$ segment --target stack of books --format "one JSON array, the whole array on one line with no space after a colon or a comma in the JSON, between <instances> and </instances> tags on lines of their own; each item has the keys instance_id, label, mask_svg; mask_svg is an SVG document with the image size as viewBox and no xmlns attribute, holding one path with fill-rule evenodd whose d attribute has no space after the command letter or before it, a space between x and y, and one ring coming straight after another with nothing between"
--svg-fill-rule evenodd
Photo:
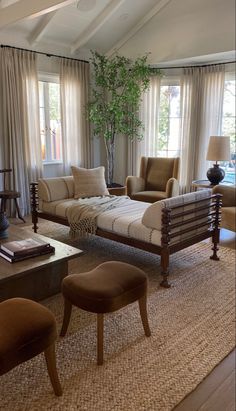
<instances>
[{"instance_id":1,"label":"stack of books","mask_svg":"<svg viewBox=\"0 0 236 411\"><path fill-rule=\"evenodd\" d=\"M0 245L0 256L12 263L20 261L29 258L45 254L52 253L55 251L55 248L50 245L50 244L38 239L28 238L23 240L18 240L4 243Z\"/></svg>"}]
</instances>

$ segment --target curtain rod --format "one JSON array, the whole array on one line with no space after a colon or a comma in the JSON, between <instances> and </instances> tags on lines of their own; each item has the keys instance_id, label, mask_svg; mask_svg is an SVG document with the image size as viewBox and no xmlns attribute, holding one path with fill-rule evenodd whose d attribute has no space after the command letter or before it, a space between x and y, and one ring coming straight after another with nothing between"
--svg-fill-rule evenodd
<instances>
[{"instance_id":1,"label":"curtain rod","mask_svg":"<svg viewBox=\"0 0 236 411\"><path fill-rule=\"evenodd\" d=\"M6 45L1 44L1 48L10 48L25 51L31 52L43 55L47 55L45 56L50 57L62 58L71 60L78 61L86 63L90 63L86 60L84 60L67 57L53 54L49 53L31 50L23 48L16 47L12 46ZM234 59L233 61L229 61L225 62L215 63L200 65L179 66L160 67L156 66L152 66L152 68L157 68L165 70L170 69L181 69L188 68L201 67L205 67L217 65L221 65L225 64L236 63L236 62Z\"/></svg>"},{"instance_id":2,"label":"curtain rod","mask_svg":"<svg viewBox=\"0 0 236 411\"><path fill-rule=\"evenodd\" d=\"M16 47L12 46L6 45L1 44L1 48L10 48L19 50L26 51L43 55L46 55L48 57L54 57L67 59L81 62L88 63L89 63L88 61L84 60L78 59L62 56L49 53L42 52L40 51L36 51L23 48Z\"/></svg>"},{"instance_id":3,"label":"curtain rod","mask_svg":"<svg viewBox=\"0 0 236 411\"><path fill-rule=\"evenodd\" d=\"M157 68L161 70L161 69L165 70L170 69L181 69L190 68L205 67L219 65L229 64L232 63L236 63L236 60L232 60L234 61L231 61L215 63L199 65L180 66L174 66L164 67L152 66L152 68Z\"/></svg>"}]
</instances>

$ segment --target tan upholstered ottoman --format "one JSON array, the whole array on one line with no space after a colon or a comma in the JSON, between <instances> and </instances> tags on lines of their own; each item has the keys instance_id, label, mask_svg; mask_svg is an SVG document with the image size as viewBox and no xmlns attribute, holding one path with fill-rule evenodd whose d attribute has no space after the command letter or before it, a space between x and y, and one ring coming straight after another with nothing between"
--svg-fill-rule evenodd
<instances>
[{"instance_id":1,"label":"tan upholstered ottoman","mask_svg":"<svg viewBox=\"0 0 236 411\"><path fill-rule=\"evenodd\" d=\"M145 334L146 336L150 336L150 331L148 322L146 304L147 282L147 276L143 271L136 267L125 263L114 261L110 261L102 264L88 272L70 275L63 280L62 287L62 291L65 301L63 325L60 336L65 336L69 323L72 309L72 305L90 312L97 313L97 362L100 366L103 362L103 325L104 321L103 314L115 311L137 300L139 301L140 312Z\"/></svg>"},{"instance_id":2,"label":"tan upholstered ottoman","mask_svg":"<svg viewBox=\"0 0 236 411\"><path fill-rule=\"evenodd\" d=\"M0 375L4 374L19 364L24 362L44 351L49 375L55 394L58 396L62 395L62 391L58 377L56 366L54 345L57 335L55 318L49 310L40 304L30 300L21 298L14 298L0 302Z\"/></svg>"}]
</instances>

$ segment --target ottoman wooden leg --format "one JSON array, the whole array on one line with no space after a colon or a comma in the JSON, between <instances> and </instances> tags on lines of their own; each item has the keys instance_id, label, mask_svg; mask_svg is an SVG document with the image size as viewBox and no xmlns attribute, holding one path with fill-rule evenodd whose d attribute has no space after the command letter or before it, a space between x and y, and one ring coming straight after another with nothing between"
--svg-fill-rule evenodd
<instances>
[{"instance_id":1,"label":"ottoman wooden leg","mask_svg":"<svg viewBox=\"0 0 236 411\"><path fill-rule=\"evenodd\" d=\"M103 339L104 319L104 315L99 313L98 315L97 313L97 363L98 365L102 365L103 363Z\"/></svg>"},{"instance_id":2,"label":"ottoman wooden leg","mask_svg":"<svg viewBox=\"0 0 236 411\"><path fill-rule=\"evenodd\" d=\"M144 330L146 336L149 337L151 334L148 321L147 310L147 298L146 293L144 296L139 299L139 305L140 313Z\"/></svg>"},{"instance_id":3,"label":"ottoman wooden leg","mask_svg":"<svg viewBox=\"0 0 236 411\"><path fill-rule=\"evenodd\" d=\"M47 368L50 379L55 395L60 396L62 395L62 390L58 375L56 365L55 350L55 346L54 344L50 346L44 351L47 367Z\"/></svg>"},{"instance_id":4,"label":"ottoman wooden leg","mask_svg":"<svg viewBox=\"0 0 236 411\"><path fill-rule=\"evenodd\" d=\"M64 315L63 322L60 334L60 336L65 336L65 335L67 331L70 320L72 308L72 304L68 300L64 298Z\"/></svg>"}]
</instances>

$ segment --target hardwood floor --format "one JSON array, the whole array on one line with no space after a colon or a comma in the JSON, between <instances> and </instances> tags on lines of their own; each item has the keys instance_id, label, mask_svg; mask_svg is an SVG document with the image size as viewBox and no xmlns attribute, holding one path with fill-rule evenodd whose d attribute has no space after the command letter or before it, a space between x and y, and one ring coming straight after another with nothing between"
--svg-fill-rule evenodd
<instances>
[{"instance_id":1,"label":"hardwood floor","mask_svg":"<svg viewBox=\"0 0 236 411\"><path fill-rule=\"evenodd\" d=\"M191 393L178 405L174 409L174 411L235 411L235 349L201 382L195 390Z\"/></svg>"},{"instance_id":2,"label":"hardwood floor","mask_svg":"<svg viewBox=\"0 0 236 411\"><path fill-rule=\"evenodd\" d=\"M195 390L191 393L179 404L174 409L174 411L236 411L235 380L235 364L236 350L234 350L201 382ZM236 233L221 228L221 240L220 242L221 246L235 249L236 241Z\"/></svg>"}]
</instances>

